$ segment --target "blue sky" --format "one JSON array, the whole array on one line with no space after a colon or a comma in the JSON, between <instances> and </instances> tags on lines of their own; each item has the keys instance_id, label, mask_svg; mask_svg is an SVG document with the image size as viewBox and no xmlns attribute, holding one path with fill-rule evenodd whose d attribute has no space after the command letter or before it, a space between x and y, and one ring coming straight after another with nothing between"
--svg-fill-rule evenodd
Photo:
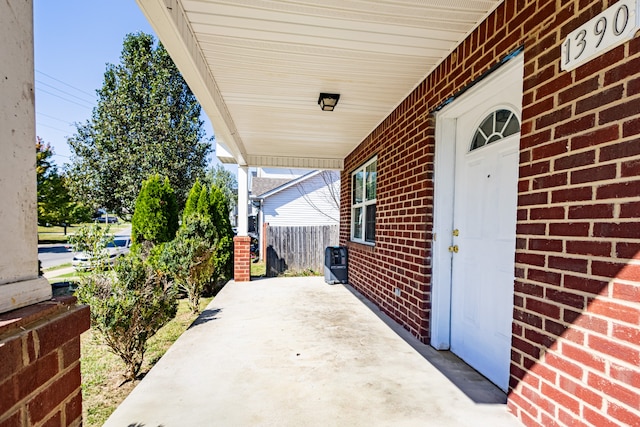
<instances>
[{"instance_id":1,"label":"blue sky","mask_svg":"<svg viewBox=\"0 0 640 427\"><path fill-rule=\"evenodd\" d=\"M141 31L155 34L134 0L34 0L35 81L36 95L36 135L52 145L55 154L54 161L59 166L69 162L70 151L65 138L75 133L74 122L82 123L89 119L97 98L96 92L102 85L107 63L118 64L123 41L127 34ZM209 122L205 117L205 129L207 138L214 134Z\"/></svg>"}]
</instances>

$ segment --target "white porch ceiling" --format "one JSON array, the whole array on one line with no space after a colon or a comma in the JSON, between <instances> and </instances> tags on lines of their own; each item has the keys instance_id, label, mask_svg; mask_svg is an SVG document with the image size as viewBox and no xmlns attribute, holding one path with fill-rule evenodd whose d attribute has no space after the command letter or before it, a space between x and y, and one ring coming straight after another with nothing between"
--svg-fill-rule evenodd
<instances>
[{"instance_id":1,"label":"white porch ceiling","mask_svg":"<svg viewBox=\"0 0 640 427\"><path fill-rule=\"evenodd\" d=\"M354 149L502 0L288 0L136 0L212 121L221 159L241 165L341 169L346 155ZM319 92L339 93L341 97L334 112L323 112L317 104Z\"/></svg>"}]
</instances>

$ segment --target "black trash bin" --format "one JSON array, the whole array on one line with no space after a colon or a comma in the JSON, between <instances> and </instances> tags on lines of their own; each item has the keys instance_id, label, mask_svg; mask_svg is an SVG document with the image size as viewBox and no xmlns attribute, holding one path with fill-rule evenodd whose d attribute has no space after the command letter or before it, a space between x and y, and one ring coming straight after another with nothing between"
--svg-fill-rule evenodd
<instances>
[{"instance_id":1,"label":"black trash bin","mask_svg":"<svg viewBox=\"0 0 640 427\"><path fill-rule=\"evenodd\" d=\"M330 246L325 249L325 259L324 274L325 282L332 284L340 283L344 284L348 283L347 252L347 248L342 246Z\"/></svg>"}]
</instances>

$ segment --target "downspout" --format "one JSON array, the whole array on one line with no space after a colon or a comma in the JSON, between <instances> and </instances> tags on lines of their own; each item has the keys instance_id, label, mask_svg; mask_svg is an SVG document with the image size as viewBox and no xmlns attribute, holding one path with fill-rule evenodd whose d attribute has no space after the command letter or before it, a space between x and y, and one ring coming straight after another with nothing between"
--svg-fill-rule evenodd
<instances>
[{"instance_id":1,"label":"downspout","mask_svg":"<svg viewBox=\"0 0 640 427\"><path fill-rule=\"evenodd\" d=\"M259 260L262 261L264 260L264 252L265 248L264 245L265 241L264 230L264 220L263 207L264 199L258 199L259 204L258 207L258 222L257 227L259 227L257 231L258 231L258 240L259 240L258 244Z\"/></svg>"}]
</instances>

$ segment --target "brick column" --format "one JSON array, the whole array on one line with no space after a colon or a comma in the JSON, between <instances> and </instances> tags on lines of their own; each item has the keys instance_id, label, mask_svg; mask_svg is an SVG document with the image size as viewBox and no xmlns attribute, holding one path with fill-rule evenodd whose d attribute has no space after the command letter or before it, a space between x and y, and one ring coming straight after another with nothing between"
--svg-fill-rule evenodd
<instances>
[{"instance_id":1,"label":"brick column","mask_svg":"<svg viewBox=\"0 0 640 427\"><path fill-rule=\"evenodd\" d=\"M243 282L250 281L250 246L251 238L248 236L236 236L234 239L234 280L237 282Z\"/></svg>"},{"instance_id":2,"label":"brick column","mask_svg":"<svg viewBox=\"0 0 640 427\"><path fill-rule=\"evenodd\" d=\"M77 306L73 297L62 297L9 312L0 315L0 426L18 426L51 425L80 426L82 422L82 405L80 363L80 334L88 329L90 324L90 315L88 306Z\"/></svg>"}]
</instances>

